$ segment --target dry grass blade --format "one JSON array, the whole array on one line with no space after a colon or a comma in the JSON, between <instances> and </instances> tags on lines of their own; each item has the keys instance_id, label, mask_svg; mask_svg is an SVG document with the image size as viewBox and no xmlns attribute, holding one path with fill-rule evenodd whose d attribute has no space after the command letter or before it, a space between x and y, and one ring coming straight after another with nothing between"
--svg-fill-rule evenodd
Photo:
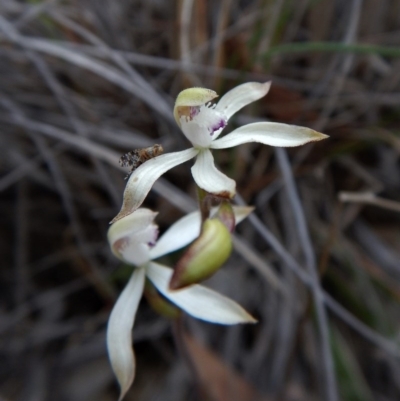
<instances>
[{"instance_id":1,"label":"dry grass blade","mask_svg":"<svg viewBox=\"0 0 400 401\"><path fill-rule=\"evenodd\" d=\"M399 126L400 3L391 1L237 1L208 2L196 1L45 1L21 2L5 0L0 2L0 124L1 260L1 345L0 394L5 399L115 400L118 392L106 356L105 329L111 307L131 273L130 267L120 265L110 252L106 238L108 223L119 209L127 172L117 164L122 154L159 143L167 152L185 149L188 145L173 119L173 99L185 86L205 86L221 95L236 85L249 81L272 82L270 93L232 118L226 131L254 121L273 121L322 129L331 138L312 146L282 150L253 144L212 152L218 168L237 182L237 202L256 206L255 212L238 227L233 239L235 250L225 267L206 284L235 299L260 321L252 327L222 328L186 319L186 326L208 350L193 347L192 366L202 368L201 394L209 381L212 395L220 399L231 399L235 387L238 396L287 401L336 400L357 401L367 399L394 401L400 399L400 348L396 339L400 309L399 228L400 221ZM134 329L139 373L128 399L175 401L193 398L193 380L171 341L170 323L158 316L143 301ZM176 166L156 182L143 205L158 211L157 222L162 233L183 214L197 208L189 165ZM172 266L179 255L169 255L162 261ZM208 360L220 373L205 372ZM226 377L237 380L236 386L227 384Z\"/></svg>"}]
</instances>

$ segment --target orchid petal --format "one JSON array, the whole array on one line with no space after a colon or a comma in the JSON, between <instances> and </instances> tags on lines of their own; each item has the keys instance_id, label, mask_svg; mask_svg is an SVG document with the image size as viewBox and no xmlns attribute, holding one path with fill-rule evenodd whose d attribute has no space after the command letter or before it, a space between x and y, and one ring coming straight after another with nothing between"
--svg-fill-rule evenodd
<instances>
[{"instance_id":1,"label":"orchid petal","mask_svg":"<svg viewBox=\"0 0 400 401\"><path fill-rule=\"evenodd\" d=\"M173 252L186 246L196 239L200 235L201 223L200 211L195 211L183 217L173 224L158 240L155 246L150 251L151 260L153 260L169 253ZM245 206L233 206L233 210L235 215L235 219L236 225L245 219L254 209L253 207ZM211 209L211 217L218 211L218 206Z\"/></svg>"},{"instance_id":2,"label":"orchid petal","mask_svg":"<svg viewBox=\"0 0 400 401\"><path fill-rule=\"evenodd\" d=\"M135 235L140 234L144 231L148 231L149 227L153 227L153 242L155 242L157 233L156 228L152 223L157 213L152 211L149 209L141 208L111 225L107 233L108 241L115 256L121 259L122 257L122 251L130 241L130 239L135 238Z\"/></svg>"},{"instance_id":3,"label":"orchid petal","mask_svg":"<svg viewBox=\"0 0 400 401\"><path fill-rule=\"evenodd\" d=\"M108 236L108 241L112 243L123 237L133 234L141 230L147 228L151 224L158 213L146 208L140 208L133 213L118 221L112 224L109 228L107 236Z\"/></svg>"},{"instance_id":4,"label":"orchid petal","mask_svg":"<svg viewBox=\"0 0 400 401\"><path fill-rule=\"evenodd\" d=\"M195 147L202 148L208 148L211 142L222 130L227 124L227 119L223 114L215 110L215 107L208 104L207 105L203 105L194 111L192 110L193 115L189 116L182 116L180 119L180 126L184 134L187 138Z\"/></svg>"},{"instance_id":5,"label":"orchid petal","mask_svg":"<svg viewBox=\"0 0 400 401\"><path fill-rule=\"evenodd\" d=\"M197 211L189 214L183 217L173 224L169 228L158 240L155 246L150 251L151 259L155 259L164 255L175 251L184 247L193 241L199 236L201 223L200 213Z\"/></svg>"},{"instance_id":6,"label":"orchid petal","mask_svg":"<svg viewBox=\"0 0 400 401\"><path fill-rule=\"evenodd\" d=\"M140 207L154 183L160 176L170 169L195 157L198 152L195 148L190 148L183 151L164 154L156 157L147 161L137 168L130 176L125 189L123 203L121 210L111 223L113 223L130 214Z\"/></svg>"},{"instance_id":7,"label":"orchid petal","mask_svg":"<svg viewBox=\"0 0 400 401\"><path fill-rule=\"evenodd\" d=\"M193 146L201 148L208 148L211 143L213 138L210 131L205 123L200 125L198 122L202 122L201 120L197 121L191 120L186 120L183 116L181 119L181 129L185 136L190 141Z\"/></svg>"},{"instance_id":8,"label":"orchid petal","mask_svg":"<svg viewBox=\"0 0 400 401\"><path fill-rule=\"evenodd\" d=\"M215 166L213 157L211 153L208 149L204 149L199 153L194 165L191 170L194 179L197 185L205 191L224 198L232 198L235 194L236 182L219 171Z\"/></svg>"},{"instance_id":9,"label":"orchid petal","mask_svg":"<svg viewBox=\"0 0 400 401\"><path fill-rule=\"evenodd\" d=\"M232 300L212 290L197 284L181 290L173 291L169 290L169 283L174 270L150 261L147 268L147 276L153 283L161 294L192 316L199 319L214 323L229 325L241 323L254 323L257 321L238 304Z\"/></svg>"},{"instance_id":10,"label":"orchid petal","mask_svg":"<svg viewBox=\"0 0 400 401\"><path fill-rule=\"evenodd\" d=\"M129 281L117 301L111 313L108 324L107 331L107 344L108 352L112 368L116 376L121 389L119 400L123 398L134 380L136 363L132 345L132 329L136 313L143 291L145 274L143 268L136 268Z\"/></svg>"},{"instance_id":11,"label":"orchid petal","mask_svg":"<svg viewBox=\"0 0 400 401\"><path fill-rule=\"evenodd\" d=\"M114 255L124 262L137 266L144 264L150 260L149 249L156 242L158 235L158 226L152 223L157 213L148 209L140 208L131 214L112 224L108 231L108 240Z\"/></svg>"},{"instance_id":12,"label":"orchid petal","mask_svg":"<svg viewBox=\"0 0 400 401\"><path fill-rule=\"evenodd\" d=\"M265 96L268 92L271 86L271 82L262 83L251 82L245 83L234 88L228 92L223 96L221 98L217 104L216 109L225 115L228 119L234 114L242 108L255 101Z\"/></svg>"},{"instance_id":13,"label":"orchid petal","mask_svg":"<svg viewBox=\"0 0 400 401\"><path fill-rule=\"evenodd\" d=\"M215 141L211 145L211 149L223 149L232 147L249 142L258 142L267 145L279 147L293 147L302 145L307 143L321 140L327 138L328 136L308 128L280 123L266 122L259 122L243 126L233 131L229 134Z\"/></svg>"},{"instance_id":14,"label":"orchid petal","mask_svg":"<svg viewBox=\"0 0 400 401\"><path fill-rule=\"evenodd\" d=\"M133 246L127 247L122 253L122 260L127 263L131 265L137 266L141 266L147 263L151 258L149 252L149 248L146 244L140 243Z\"/></svg>"}]
</instances>

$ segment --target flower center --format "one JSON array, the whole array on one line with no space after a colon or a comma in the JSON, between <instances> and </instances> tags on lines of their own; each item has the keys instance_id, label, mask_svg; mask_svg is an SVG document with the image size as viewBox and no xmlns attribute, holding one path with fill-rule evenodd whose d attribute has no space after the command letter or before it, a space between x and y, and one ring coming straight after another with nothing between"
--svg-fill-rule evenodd
<instances>
[{"instance_id":1,"label":"flower center","mask_svg":"<svg viewBox=\"0 0 400 401\"><path fill-rule=\"evenodd\" d=\"M208 105L197 106L193 106L183 107L179 109L179 114L184 123L188 124L192 123L204 128L208 131L211 136L217 131L223 128L227 125L227 118L221 113L215 110L215 105L206 104Z\"/></svg>"},{"instance_id":2,"label":"flower center","mask_svg":"<svg viewBox=\"0 0 400 401\"><path fill-rule=\"evenodd\" d=\"M187 138L192 142L193 146L200 148L208 148L214 138L215 134L219 134L223 128L227 125L227 119L225 115L215 109L215 105L208 104L197 106L188 106L178 107L176 110L179 116L181 129Z\"/></svg>"}]
</instances>

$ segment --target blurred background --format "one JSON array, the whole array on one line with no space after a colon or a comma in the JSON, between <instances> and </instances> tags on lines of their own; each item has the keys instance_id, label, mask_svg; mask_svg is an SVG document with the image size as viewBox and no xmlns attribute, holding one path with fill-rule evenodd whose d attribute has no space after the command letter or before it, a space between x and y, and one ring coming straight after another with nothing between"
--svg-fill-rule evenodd
<instances>
[{"instance_id":1,"label":"blurred background","mask_svg":"<svg viewBox=\"0 0 400 401\"><path fill-rule=\"evenodd\" d=\"M180 90L192 86L205 86L221 94L243 82L273 80L269 95L238 113L231 121L227 130L253 121L266 120L307 126L328 134L329 140L288 150L250 144L214 153L219 168L237 181L238 195L234 201L256 206L253 216L238 227L233 257L206 285L232 297L260 320L253 326L223 327L185 318L185 328L190 335L185 344L192 370L176 350L169 321L155 314L143 300L133 329L138 376L125 400L300 401L391 401L400 399L399 328L400 302L400 130L400 0L223 0L219 1L195 0L81 0L0 0L0 189L1 193L0 400L25 401L56 400L117 400L118 388L108 362L105 344L105 329L110 310L131 272L113 257L106 240L107 225L120 209L127 171L117 165L121 154L160 142L167 152L185 149L189 145L172 118L173 101ZM156 184L143 205L159 211L157 219L161 232L197 204L188 162L167 173ZM164 261L173 266L177 254Z\"/></svg>"}]
</instances>

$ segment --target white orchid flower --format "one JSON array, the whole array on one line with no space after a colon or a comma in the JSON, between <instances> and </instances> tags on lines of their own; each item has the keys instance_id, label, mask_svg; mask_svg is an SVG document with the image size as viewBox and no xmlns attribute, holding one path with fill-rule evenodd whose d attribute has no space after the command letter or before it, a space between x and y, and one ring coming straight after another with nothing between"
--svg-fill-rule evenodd
<instances>
[{"instance_id":1,"label":"white orchid flower","mask_svg":"<svg viewBox=\"0 0 400 401\"><path fill-rule=\"evenodd\" d=\"M157 213L147 209L140 208L133 213L111 225L108 234L108 240L114 255L124 262L136 266L130 279L117 301L110 315L107 331L107 344L109 356L113 370L121 387L120 400L123 398L133 381L135 374L135 359L132 347L132 330L138 305L143 293L146 276L163 296L193 317L214 323L229 325L241 323L254 323L255 319L234 301L212 290L200 285L193 285L185 289L173 291L169 290L169 283L174 270L152 261L157 258L186 246L197 238L200 234L201 220L199 212L194 212L185 216L172 225L156 243L159 228L152 222ZM248 207L234 207L236 222L242 221L253 209Z\"/></svg>"},{"instance_id":2,"label":"white orchid flower","mask_svg":"<svg viewBox=\"0 0 400 401\"><path fill-rule=\"evenodd\" d=\"M139 167L131 174L125 189L122 209L112 222L116 221L129 214L140 207L154 183L160 176L170 169L195 157L196 161L191 170L194 179L197 185L207 192L229 199L235 195L236 182L215 168L211 149L224 149L250 142L256 142L271 146L284 147L293 147L326 138L327 136L308 128L273 122L261 122L245 125L220 138L219 137L231 116L247 105L263 97L269 92L270 82L264 83L251 82L237 86L225 94L215 106L208 103L218 96L214 91L202 88L193 88L182 91L178 96L175 104L174 115L177 122L187 139L192 143L193 147L182 151L161 155L146 162Z\"/></svg>"}]
</instances>

